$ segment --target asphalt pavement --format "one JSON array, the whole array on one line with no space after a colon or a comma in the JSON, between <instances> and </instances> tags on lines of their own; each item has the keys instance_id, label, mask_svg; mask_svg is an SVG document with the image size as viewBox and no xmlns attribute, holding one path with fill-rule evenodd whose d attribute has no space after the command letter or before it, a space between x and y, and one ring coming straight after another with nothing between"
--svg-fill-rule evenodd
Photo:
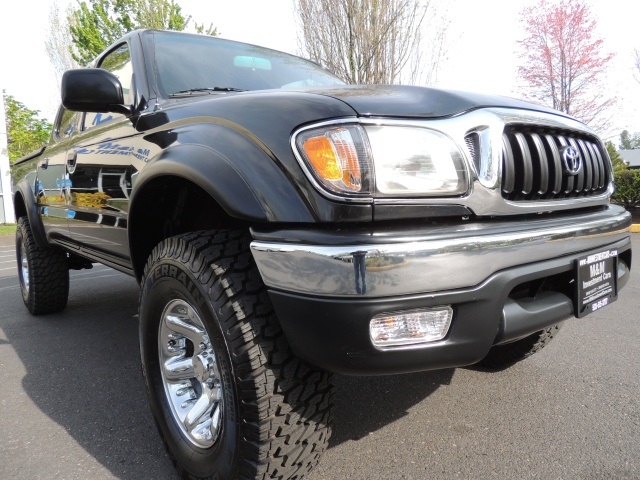
<instances>
[{"instance_id":1,"label":"asphalt pavement","mask_svg":"<svg viewBox=\"0 0 640 480\"><path fill-rule=\"evenodd\" d=\"M617 302L587 317L566 321L557 338L544 350L512 368L493 373L464 368L389 377L336 377L335 427L330 446L318 467L306 478L310 480L411 479L533 479L628 480L640 478L640 274L636 271ZM39 317L29 316L22 302L16 274L13 238L0 238L0 479L178 479L158 437L145 397L138 352L137 309L138 288L134 280L105 266L72 273L68 308L63 313ZM633 234L634 252L640 252L640 234Z\"/></svg>"}]
</instances>

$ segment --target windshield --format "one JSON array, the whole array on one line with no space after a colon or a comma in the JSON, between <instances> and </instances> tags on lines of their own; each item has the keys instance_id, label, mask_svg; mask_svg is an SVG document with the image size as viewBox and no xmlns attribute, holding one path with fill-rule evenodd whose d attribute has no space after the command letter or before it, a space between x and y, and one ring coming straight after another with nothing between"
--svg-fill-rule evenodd
<instances>
[{"instance_id":1,"label":"windshield","mask_svg":"<svg viewBox=\"0 0 640 480\"><path fill-rule=\"evenodd\" d=\"M202 35L154 32L156 72L159 87L164 97L189 92L206 94L214 91L235 90L252 90L315 86L344 85L342 81L320 66L298 57L265 48Z\"/></svg>"}]
</instances>

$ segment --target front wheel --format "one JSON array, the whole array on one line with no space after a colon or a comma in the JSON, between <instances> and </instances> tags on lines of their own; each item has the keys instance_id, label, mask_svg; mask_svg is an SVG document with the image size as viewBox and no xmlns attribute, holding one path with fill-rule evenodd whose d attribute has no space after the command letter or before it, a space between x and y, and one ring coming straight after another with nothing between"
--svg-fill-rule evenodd
<instances>
[{"instance_id":1,"label":"front wheel","mask_svg":"<svg viewBox=\"0 0 640 480\"><path fill-rule=\"evenodd\" d=\"M151 409L170 456L184 478L213 479L279 479L300 478L315 465L326 448L330 434L332 388L329 374L306 365L293 355L275 317L269 298L249 250L250 237L236 230L190 233L165 240L155 248L145 268L140 299L140 339L142 363Z\"/></svg>"}]
</instances>

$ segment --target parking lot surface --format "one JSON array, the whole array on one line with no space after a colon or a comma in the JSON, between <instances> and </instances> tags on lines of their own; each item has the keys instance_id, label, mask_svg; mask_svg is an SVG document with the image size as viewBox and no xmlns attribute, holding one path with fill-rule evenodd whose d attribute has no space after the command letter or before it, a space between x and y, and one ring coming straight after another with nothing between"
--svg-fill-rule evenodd
<instances>
[{"instance_id":1,"label":"parking lot surface","mask_svg":"<svg viewBox=\"0 0 640 480\"><path fill-rule=\"evenodd\" d=\"M508 370L490 373L469 368L384 377L336 377L335 426L329 449L308 479L543 479L640 479L640 273L636 264L630 281L617 302L592 315L567 321L556 339L543 351ZM72 273L68 308L60 314L32 318L23 305L18 285L13 238L1 237L0 242L0 479L177 479L162 446L146 402L138 352L137 306L138 290L134 280L104 266ZM634 234L633 249L640 253L640 234Z\"/></svg>"}]
</instances>

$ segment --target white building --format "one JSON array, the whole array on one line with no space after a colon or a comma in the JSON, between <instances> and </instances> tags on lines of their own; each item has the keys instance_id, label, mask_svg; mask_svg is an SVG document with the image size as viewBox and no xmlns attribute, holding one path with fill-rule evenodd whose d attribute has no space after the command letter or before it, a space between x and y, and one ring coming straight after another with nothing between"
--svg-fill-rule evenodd
<instances>
[{"instance_id":1,"label":"white building","mask_svg":"<svg viewBox=\"0 0 640 480\"><path fill-rule=\"evenodd\" d=\"M619 154L622 158L624 162L628 165L629 168L633 168L635 169L640 168L640 149L633 149L631 150L619 150Z\"/></svg>"}]
</instances>

